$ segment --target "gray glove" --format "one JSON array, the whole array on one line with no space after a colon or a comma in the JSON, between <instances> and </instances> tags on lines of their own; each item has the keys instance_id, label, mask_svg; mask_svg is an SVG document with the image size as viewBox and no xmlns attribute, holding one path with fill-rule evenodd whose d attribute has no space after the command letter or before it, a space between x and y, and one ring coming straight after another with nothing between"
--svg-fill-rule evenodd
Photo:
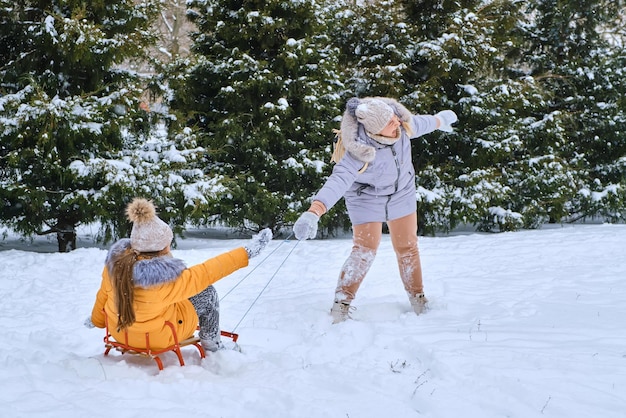
<instances>
[{"instance_id":1,"label":"gray glove","mask_svg":"<svg viewBox=\"0 0 626 418\"><path fill-rule=\"evenodd\" d=\"M451 110L445 110L433 115L440 120L440 127L437 129L446 132L453 132L453 128L451 125L457 122L458 118L456 114Z\"/></svg>"},{"instance_id":2,"label":"gray glove","mask_svg":"<svg viewBox=\"0 0 626 418\"><path fill-rule=\"evenodd\" d=\"M295 223L293 227L293 232L297 240L313 239L316 237L317 233L319 217L313 213L308 211L301 214L301 215Z\"/></svg>"},{"instance_id":3,"label":"gray glove","mask_svg":"<svg viewBox=\"0 0 626 418\"><path fill-rule=\"evenodd\" d=\"M266 246L272 239L273 237L272 231L268 228L264 228L266 229L261 230L258 234L251 238L250 242L244 246L249 258L252 258L258 255Z\"/></svg>"},{"instance_id":4,"label":"gray glove","mask_svg":"<svg viewBox=\"0 0 626 418\"><path fill-rule=\"evenodd\" d=\"M91 329L91 328L95 328L95 326L92 321L91 318L91 316L88 316L84 322L84 326Z\"/></svg>"}]
</instances>

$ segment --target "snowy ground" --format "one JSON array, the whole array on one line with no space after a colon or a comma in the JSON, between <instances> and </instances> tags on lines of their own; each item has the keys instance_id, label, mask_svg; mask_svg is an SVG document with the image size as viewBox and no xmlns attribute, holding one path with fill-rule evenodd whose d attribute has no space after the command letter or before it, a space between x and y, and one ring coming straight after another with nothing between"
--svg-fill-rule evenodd
<instances>
[{"instance_id":1,"label":"snowy ground","mask_svg":"<svg viewBox=\"0 0 626 418\"><path fill-rule=\"evenodd\" d=\"M183 349L187 365L181 368L171 352L164 356L165 370L160 373L152 360L114 353L103 357L103 330L83 328L83 320L90 313L106 251L93 245L67 254L54 253L55 241L20 243L14 240L0 242L0 313L4 330L0 334L0 415L4 417L181 417L193 414L206 417L271 418L501 417L616 418L626 416L626 225L579 225L500 234L472 234L420 239L426 289L433 308L420 318L412 314L402 289L388 235L384 237L379 254L358 295L354 320L332 326L328 313L338 271L350 249L350 239L317 240L304 242L276 240L250 266L216 284L222 298L222 328L239 333L242 352L221 351L201 361L194 348ZM203 239L197 236L180 242L173 254L191 265L247 242L240 239ZM87 247L88 239L78 245Z\"/></svg>"}]
</instances>

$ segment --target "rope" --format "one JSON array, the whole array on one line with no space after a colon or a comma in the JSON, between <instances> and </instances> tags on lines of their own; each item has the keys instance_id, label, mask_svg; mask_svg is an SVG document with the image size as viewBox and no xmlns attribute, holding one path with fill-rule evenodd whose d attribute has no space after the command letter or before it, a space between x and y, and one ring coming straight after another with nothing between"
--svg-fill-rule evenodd
<instances>
[{"instance_id":1,"label":"rope","mask_svg":"<svg viewBox=\"0 0 626 418\"><path fill-rule=\"evenodd\" d=\"M279 270L280 270L296 247L300 241L296 241L296 244L294 245L265 285L261 290L257 296L250 305L239 321L234 327L232 332L234 332L243 321L252 308L267 288L271 282L276 276ZM259 265L272 255L276 250L274 250L265 258L259 263ZM291 235L277 247L277 249L290 239ZM242 279L237 285L243 281Z\"/></svg>"},{"instance_id":2,"label":"rope","mask_svg":"<svg viewBox=\"0 0 626 418\"><path fill-rule=\"evenodd\" d=\"M286 242L293 236L293 232L284 240L272 251L264 258L238 282L225 294L219 299L220 302L224 299L231 293L246 279L262 264L275 252Z\"/></svg>"}]
</instances>

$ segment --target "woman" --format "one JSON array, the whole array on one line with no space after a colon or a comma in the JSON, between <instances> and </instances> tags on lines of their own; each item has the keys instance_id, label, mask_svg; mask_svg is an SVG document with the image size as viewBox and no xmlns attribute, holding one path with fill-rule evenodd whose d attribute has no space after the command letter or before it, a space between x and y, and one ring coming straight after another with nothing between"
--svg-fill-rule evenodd
<instances>
[{"instance_id":1,"label":"woman","mask_svg":"<svg viewBox=\"0 0 626 418\"><path fill-rule=\"evenodd\" d=\"M412 161L410 140L438 129L450 133L457 117L453 111L445 110L434 115L414 115L394 99L380 97L362 98L353 98L348 101L341 124L341 135L346 151L323 186L316 194L308 211L302 214L294 225L293 230L297 240L316 238L318 220L344 196L353 231L353 248L340 273L331 312L333 323L341 322L349 318L350 305L361 283L372 264L381 239L383 223L387 223L393 247L396 254L401 278L413 309L418 316L427 309L427 300L423 293L422 273L417 238L417 214L415 172Z\"/></svg>"},{"instance_id":2,"label":"woman","mask_svg":"<svg viewBox=\"0 0 626 418\"><path fill-rule=\"evenodd\" d=\"M123 333L128 332L128 344L138 348L146 348L145 333L150 332L150 346L155 349L166 348L174 343L172 332L164 321L173 323L180 340L192 337L199 323L200 327L199 335L203 348L210 351L216 351L222 347L219 324L219 300L212 284L248 264L249 259L259 254L272 238L270 229L264 229L245 246L231 250L188 269L182 260L171 257L170 246L173 234L169 226L158 217L152 202L137 197L127 207L126 214L133 224L130 239L122 239L112 245L106 259L101 282L91 316L84 323L89 327L104 328L106 314L112 336L118 341L125 341Z\"/></svg>"}]
</instances>

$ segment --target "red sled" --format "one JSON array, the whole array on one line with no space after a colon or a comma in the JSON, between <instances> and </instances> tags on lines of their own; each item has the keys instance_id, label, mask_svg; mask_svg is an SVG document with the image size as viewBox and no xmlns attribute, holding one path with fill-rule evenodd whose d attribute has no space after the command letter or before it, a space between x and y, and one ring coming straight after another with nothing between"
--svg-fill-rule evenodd
<instances>
[{"instance_id":1,"label":"red sled","mask_svg":"<svg viewBox=\"0 0 626 418\"><path fill-rule=\"evenodd\" d=\"M130 354L143 356L153 359L157 364L159 370L163 370L163 363L159 356L164 353L172 351L176 354L181 367L185 365L181 349L183 347L193 345L198 349L201 359L206 357L205 351L200 342L200 338L195 335L179 342L174 325L169 321L165 321L165 325L169 327L173 336L174 344L170 346L156 350L150 347L150 338L149 333L145 333L146 348L142 348L134 347L128 344L128 333L125 331L125 342L123 343L115 340L109 332L107 315L105 313L105 328L106 334L104 338L105 348L104 356L107 356L111 349L114 348L123 354ZM221 335L230 338L237 343L238 334L225 331L221 331Z\"/></svg>"}]
</instances>

